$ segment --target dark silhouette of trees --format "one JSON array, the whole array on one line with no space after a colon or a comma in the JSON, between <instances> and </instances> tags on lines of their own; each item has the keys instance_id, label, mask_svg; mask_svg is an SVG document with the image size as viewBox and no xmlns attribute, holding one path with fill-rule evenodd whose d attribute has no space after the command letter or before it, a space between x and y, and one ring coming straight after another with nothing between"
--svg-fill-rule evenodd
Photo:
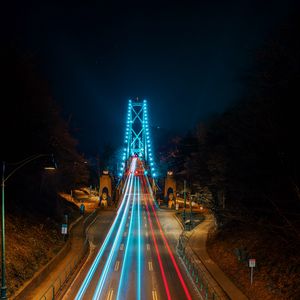
<instances>
[{"instance_id":1,"label":"dark silhouette of trees","mask_svg":"<svg viewBox=\"0 0 300 300\"><path fill-rule=\"evenodd\" d=\"M293 18L274 35L256 55L256 64L247 76L245 83L247 91L242 98L224 113L197 127L191 136L189 135L173 146L177 148L175 162L178 157L177 171L190 181L195 190L204 196L204 190L208 188L212 196L209 204L215 216L218 225L216 235L211 239L220 247L219 241L226 240L228 248L232 245L243 248L247 247L248 255L256 257L264 271L265 280L277 288L276 293L284 299L299 299L300 292L299 288L300 204L300 154L299 129L300 69L300 18ZM235 249L224 249L222 250L231 252Z\"/></svg>"},{"instance_id":2,"label":"dark silhouette of trees","mask_svg":"<svg viewBox=\"0 0 300 300\"><path fill-rule=\"evenodd\" d=\"M299 86L300 80L300 45L298 37L300 27L297 18L280 29L280 30L257 54L256 66L249 73L247 80L247 95L223 114L204 124L200 124L193 134L185 137L176 148L180 149L177 154L179 172L183 172L198 186L207 186L213 195L213 200L211 204L220 226L235 220L242 222L259 222L265 226L277 228L279 234L290 235L299 239L297 228L300 224L297 220L300 214L300 152L298 140L299 116L297 105L300 98Z\"/></svg>"},{"instance_id":3,"label":"dark silhouette of trees","mask_svg":"<svg viewBox=\"0 0 300 300\"><path fill-rule=\"evenodd\" d=\"M48 158L40 159L23 168L7 183L9 196L8 208L21 210L25 207L43 211L49 214L55 214L60 206L57 192L68 191L76 186L87 183L89 176L84 157L79 154L76 149L77 142L70 134L67 124L60 116L58 108L50 95L46 82L39 77L36 68L28 57L13 47L6 47L1 50L1 68L2 78L5 78L5 84L1 91L1 159L8 162L16 162L34 154L53 154L58 168L53 173L47 172L42 168L46 165L53 164L52 160Z\"/></svg>"}]
</instances>

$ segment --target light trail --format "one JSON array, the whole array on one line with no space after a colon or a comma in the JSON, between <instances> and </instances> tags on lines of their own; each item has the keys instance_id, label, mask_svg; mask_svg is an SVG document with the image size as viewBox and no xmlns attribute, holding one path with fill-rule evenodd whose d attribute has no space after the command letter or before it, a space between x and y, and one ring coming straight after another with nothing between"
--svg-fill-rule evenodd
<instances>
[{"instance_id":1,"label":"light trail","mask_svg":"<svg viewBox=\"0 0 300 300\"><path fill-rule=\"evenodd\" d=\"M108 257L101 275L99 280L94 294L92 300L96 300L100 299L107 275L113 259L114 255L116 255L116 249L119 249L121 243L122 235L121 233L124 228L126 219L127 219L129 211L129 205L130 201L127 200L126 203L125 209L114 241ZM131 171L135 169L136 162L136 158L134 158L131 167ZM132 191L132 181L131 179L130 194ZM129 177L133 177L132 173Z\"/></svg>"},{"instance_id":2,"label":"light trail","mask_svg":"<svg viewBox=\"0 0 300 300\"><path fill-rule=\"evenodd\" d=\"M74 300L81 300L86 291L92 279L95 272L104 253L111 238L113 232L114 232L116 225L121 217L125 215L121 213L126 202L126 197L128 197L128 190L130 190L132 186L133 176L128 176L130 177L127 177L125 182L124 187L126 186L125 192L122 203L119 208L117 212L116 216L110 229L97 255L83 282ZM131 169L135 168L136 160L135 162L131 164Z\"/></svg>"},{"instance_id":3,"label":"light trail","mask_svg":"<svg viewBox=\"0 0 300 300\"><path fill-rule=\"evenodd\" d=\"M132 209L130 210L132 211L130 221L128 236L125 248L125 252L122 266L120 279L118 289L117 295L117 299L121 299L122 300L121 293L122 288L124 283L124 278L126 265L128 256L128 252L130 251L130 246L133 220L134 220L134 214L136 193L134 193L133 197ZM137 179L135 176L134 181L134 192L136 191L136 183Z\"/></svg>"},{"instance_id":4,"label":"light trail","mask_svg":"<svg viewBox=\"0 0 300 300\"><path fill-rule=\"evenodd\" d=\"M158 261L161 273L163 280L164 285L168 300L171 300L171 296L169 286L166 277L160 254L155 236L153 228L152 219L151 221L150 213L147 201L146 200L145 205L146 209L151 233L154 244L155 249L157 256Z\"/></svg>"},{"instance_id":5,"label":"light trail","mask_svg":"<svg viewBox=\"0 0 300 300\"><path fill-rule=\"evenodd\" d=\"M140 188L141 183L139 177L138 182L138 252L137 277L137 283L138 281L137 288L137 299L140 300L141 298L141 257L142 253L141 246L141 218L140 213L141 207Z\"/></svg>"},{"instance_id":6,"label":"light trail","mask_svg":"<svg viewBox=\"0 0 300 300\"><path fill-rule=\"evenodd\" d=\"M146 203L149 201L151 207L158 226L165 245L166 247L172 262L177 274L181 284L184 290L186 296L188 300L192 300L192 298L186 285L183 278L179 268L172 252L169 245L167 240L162 229L161 225L159 221L155 210L153 204L154 201L153 196L150 192L148 195L152 195L150 197L152 201L151 203L148 198L146 202ZM147 181L148 189L151 189L151 187L147 177L146 176ZM146 206L148 211L148 203Z\"/></svg>"},{"instance_id":7,"label":"light trail","mask_svg":"<svg viewBox=\"0 0 300 300\"><path fill-rule=\"evenodd\" d=\"M168 300L178 297L170 284L176 278L176 282L180 281L181 299L191 300L192 298L165 235L161 225L156 211L154 197L149 179L145 176L135 176L137 168L142 167L137 165L140 161L135 156L131 161L128 175L124 177L125 180L123 197L112 225L103 243L76 296L75 300L81 300L86 298L88 294L92 294L89 299L96 300L105 299L106 296L118 300L124 300L127 296L127 292L134 292L131 295L133 299L141 300L144 296L142 288L144 284L143 268L148 265L149 271L153 272L151 276L155 276L161 280L160 286L162 286L162 298ZM144 262L145 255L143 253L143 249L150 252L150 244L144 245L143 231L147 237L149 233L153 242L154 255L151 260ZM151 290L153 299L157 299L158 295L155 288ZM123 259L117 260L119 251L124 251ZM159 270L157 274L153 269L157 259ZM97 278L94 277L96 270L100 269L99 264L101 265L101 272ZM170 272L176 273L177 277L171 278L167 277ZM110 281L114 282L114 290L110 290L111 284L108 285ZM93 291L87 291L89 286L93 286ZM134 260L135 270L130 269ZM133 279L134 286L128 282ZM140 201L145 200L145 205ZM105 259L101 264L101 259ZM131 273L135 274L128 277ZM108 296L104 293L108 292Z\"/></svg>"}]
</instances>

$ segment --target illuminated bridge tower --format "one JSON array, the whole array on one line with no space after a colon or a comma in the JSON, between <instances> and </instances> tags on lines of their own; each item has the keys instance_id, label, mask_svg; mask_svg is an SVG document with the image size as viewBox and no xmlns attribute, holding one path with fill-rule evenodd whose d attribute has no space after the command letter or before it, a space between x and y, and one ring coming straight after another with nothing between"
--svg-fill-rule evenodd
<instances>
[{"instance_id":1,"label":"illuminated bridge tower","mask_svg":"<svg viewBox=\"0 0 300 300\"><path fill-rule=\"evenodd\" d=\"M156 172L154 164L154 161L150 136L150 131L148 115L148 105L146 100L138 101L129 100L128 105L126 128L124 144L122 166L121 171L123 172L125 168L125 162L132 155L136 154L145 162L145 166L148 168L151 173L152 177L156 177Z\"/></svg>"}]
</instances>

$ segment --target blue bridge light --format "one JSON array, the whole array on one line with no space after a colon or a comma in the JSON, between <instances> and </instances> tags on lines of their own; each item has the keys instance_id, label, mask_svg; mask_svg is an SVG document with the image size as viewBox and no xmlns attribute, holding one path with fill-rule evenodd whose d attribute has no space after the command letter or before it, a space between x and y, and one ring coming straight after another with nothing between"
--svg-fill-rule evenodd
<instances>
[{"instance_id":1,"label":"blue bridge light","mask_svg":"<svg viewBox=\"0 0 300 300\"><path fill-rule=\"evenodd\" d=\"M155 166L152 151L152 144L150 132L149 120L148 103L146 99L142 101L129 99L128 104L126 115L124 147L122 158L122 162L126 161L130 157L136 155L146 162L152 167L150 171L153 176L154 171L153 166Z\"/></svg>"}]
</instances>

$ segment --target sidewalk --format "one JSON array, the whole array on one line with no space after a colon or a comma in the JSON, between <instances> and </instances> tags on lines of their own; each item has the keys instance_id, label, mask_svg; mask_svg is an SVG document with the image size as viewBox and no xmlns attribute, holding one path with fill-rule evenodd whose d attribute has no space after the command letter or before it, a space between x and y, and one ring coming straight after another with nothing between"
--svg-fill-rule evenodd
<instances>
[{"instance_id":1,"label":"sidewalk","mask_svg":"<svg viewBox=\"0 0 300 300\"><path fill-rule=\"evenodd\" d=\"M244 300L248 299L232 282L226 275L218 266L208 255L206 246L207 236L210 229L214 227L214 220L213 215L209 213L205 215L205 220L191 231L186 233L187 241L186 247L190 247L195 256L199 259L211 276L214 281L218 284L229 298L233 300Z\"/></svg>"},{"instance_id":2,"label":"sidewalk","mask_svg":"<svg viewBox=\"0 0 300 300\"><path fill-rule=\"evenodd\" d=\"M12 298L16 300L33 299L37 300L42 299L52 299L53 291L57 291L63 283L64 279L78 266L78 264L87 251L88 243L86 242L85 229L88 222L92 222L97 216L97 211L96 213L87 215L81 217L75 222L68 240L65 245L53 260L57 260L52 264L52 260L41 270L36 274L23 290Z\"/></svg>"}]
</instances>

